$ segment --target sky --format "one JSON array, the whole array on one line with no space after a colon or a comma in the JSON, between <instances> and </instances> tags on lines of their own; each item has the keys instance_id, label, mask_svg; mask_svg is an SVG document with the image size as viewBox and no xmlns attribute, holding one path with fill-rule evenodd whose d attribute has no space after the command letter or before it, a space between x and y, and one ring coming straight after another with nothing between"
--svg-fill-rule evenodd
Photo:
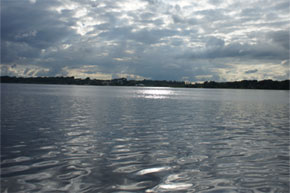
<instances>
[{"instance_id":1,"label":"sky","mask_svg":"<svg viewBox=\"0 0 290 193\"><path fill-rule=\"evenodd\" d=\"M262 79L282 80L289 79L289 31L290 23L289 0L179 0L50 0L1 0L1 75L18 76L73 76L78 78L105 79L115 78L190 81L196 82L209 81L228 81Z\"/></svg>"}]
</instances>

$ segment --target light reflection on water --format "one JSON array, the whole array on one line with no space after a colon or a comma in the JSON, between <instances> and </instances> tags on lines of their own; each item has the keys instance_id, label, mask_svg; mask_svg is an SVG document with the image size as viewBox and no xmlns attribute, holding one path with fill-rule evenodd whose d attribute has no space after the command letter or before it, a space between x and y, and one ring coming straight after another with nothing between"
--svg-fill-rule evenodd
<instances>
[{"instance_id":1,"label":"light reflection on water","mask_svg":"<svg viewBox=\"0 0 290 193\"><path fill-rule=\"evenodd\" d=\"M143 89L138 89L137 94L138 97L152 99L164 99L172 97L172 96L175 93L173 89L161 87L147 87Z\"/></svg>"},{"instance_id":2,"label":"light reflection on water","mask_svg":"<svg viewBox=\"0 0 290 193\"><path fill-rule=\"evenodd\" d=\"M105 87L2 84L1 117L1 192L145 192L289 192L289 91L284 91L192 89L155 88L135 87Z\"/></svg>"}]
</instances>

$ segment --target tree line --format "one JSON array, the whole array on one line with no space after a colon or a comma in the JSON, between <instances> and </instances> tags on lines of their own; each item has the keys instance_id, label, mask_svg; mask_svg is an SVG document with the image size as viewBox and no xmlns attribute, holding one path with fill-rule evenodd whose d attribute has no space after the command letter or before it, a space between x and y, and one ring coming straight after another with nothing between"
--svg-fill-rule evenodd
<instances>
[{"instance_id":1,"label":"tree line","mask_svg":"<svg viewBox=\"0 0 290 193\"><path fill-rule=\"evenodd\" d=\"M87 85L110 86L142 86L165 87L173 87L196 88L224 88L247 89L270 89L289 90L289 84L290 80L279 81L271 80L260 80L262 81L254 80L247 80L228 82L222 82L208 81L201 83L197 83L193 84L183 81L154 80L128 80L125 78L123 78L108 80L89 79L91 78L82 79L73 77L19 77L1 76L0 79L1 83L16 83L49 84L57 84L80 85Z\"/></svg>"}]
</instances>

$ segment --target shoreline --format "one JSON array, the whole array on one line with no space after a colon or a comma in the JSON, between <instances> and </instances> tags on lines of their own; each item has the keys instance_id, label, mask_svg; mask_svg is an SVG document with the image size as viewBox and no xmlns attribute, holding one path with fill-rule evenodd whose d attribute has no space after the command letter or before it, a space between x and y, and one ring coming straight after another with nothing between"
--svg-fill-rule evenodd
<instances>
[{"instance_id":1,"label":"shoreline","mask_svg":"<svg viewBox=\"0 0 290 193\"><path fill-rule=\"evenodd\" d=\"M247 89L270 90L290 90L289 84L290 80L279 81L267 80L263 80L259 81L255 80L246 80L230 82L222 82L208 81L201 83L189 84L183 81L154 80L128 80L125 78L116 79L108 80L100 80L87 78L85 79L76 79L73 77L16 77L2 76L0 79L0 83L31 84L69 85L75 85L98 86L115 86L142 87L160 87L183 88L192 88L229 89Z\"/></svg>"}]
</instances>

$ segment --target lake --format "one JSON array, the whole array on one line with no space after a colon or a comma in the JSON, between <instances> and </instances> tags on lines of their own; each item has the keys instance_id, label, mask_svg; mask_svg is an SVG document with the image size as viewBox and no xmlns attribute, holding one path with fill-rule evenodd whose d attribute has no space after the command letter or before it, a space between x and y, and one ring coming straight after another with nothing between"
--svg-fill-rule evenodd
<instances>
[{"instance_id":1,"label":"lake","mask_svg":"<svg viewBox=\"0 0 290 193\"><path fill-rule=\"evenodd\" d=\"M131 87L21 84L1 84L1 192L103 192L205 192L210 193L249 192L289 192L289 91L257 90L164 88L150 87Z\"/></svg>"}]
</instances>

